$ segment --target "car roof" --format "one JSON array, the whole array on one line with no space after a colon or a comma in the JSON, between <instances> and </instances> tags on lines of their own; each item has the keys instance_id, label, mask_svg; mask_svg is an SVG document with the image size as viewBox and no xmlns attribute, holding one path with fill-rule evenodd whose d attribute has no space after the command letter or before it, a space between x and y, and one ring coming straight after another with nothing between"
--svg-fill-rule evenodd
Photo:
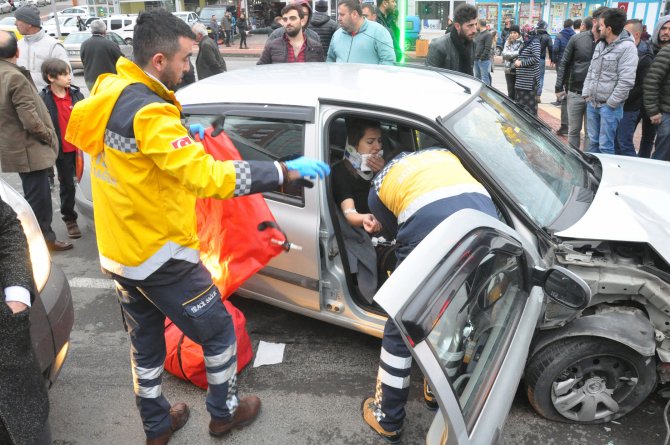
<instances>
[{"instance_id":1,"label":"car roof","mask_svg":"<svg viewBox=\"0 0 670 445\"><path fill-rule=\"evenodd\" d=\"M304 106L315 107L320 100L343 101L404 110L409 113L426 116L432 119L449 114L471 99L473 94L477 94L482 84L474 78L453 72L422 67L331 63L266 64L251 68L231 71L207 78L179 91L177 96L182 105L229 103L253 103Z\"/></svg>"}]
</instances>

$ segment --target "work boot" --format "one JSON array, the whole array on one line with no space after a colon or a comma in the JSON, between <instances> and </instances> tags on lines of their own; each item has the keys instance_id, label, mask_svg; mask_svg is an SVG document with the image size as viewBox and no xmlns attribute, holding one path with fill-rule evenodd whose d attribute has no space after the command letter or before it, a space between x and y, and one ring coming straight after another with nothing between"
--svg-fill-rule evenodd
<instances>
[{"instance_id":1,"label":"work boot","mask_svg":"<svg viewBox=\"0 0 670 445\"><path fill-rule=\"evenodd\" d=\"M375 414L377 407L374 401L374 397L369 397L363 401L362 407L363 417L364 421L378 434L386 441L389 443L395 444L400 443L400 430L394 431L387 431L380 425Z\"/></svg>"},{"instance_id":2,"label":"work boot","mask_svg":"<svg viewBox=\"0 0 670 445\"><path fill-rule=\"evenodd\" d=\"M568 127L561 126L556 132L557 135L562 136L567 136L568 134Z\"/></svg>"},{"instance_id":3,"label":"work boot","mask_svg":"<svg viewBox=\"0 0 670 445\"><path fill-rule=\"evenodd\" d=\"M209 425L209 434L215 437L220 437L224 435L234 428L242 427L251 424L259 414L261 406L261 400L256 396L250 396L241 400L232 417L233 418L221 419L219 420L212 418Z\"/></svg>"},{"instance_id":4,"label":"work boot","mask_svg":"<svg viewBox=\"0 0 670 445\"><path fill-rule=\"evenodd\" d=\"M424 376L423 393L425 402L428 408L432 411L437 410L439 406L435 397L430 387L426 378Z\"/></svg>"},{"instance_id":5,"label":"work boot","mask_svg":"<svg viewBox=\"0 0 670 445\"><path fill-rule=\"evenodd\" d=\"M65 222L69 238L74 239L80 238L82 235L80 230L76 221L67 221Z\"/></svg>"},{"instance_id":6,"label":"work boot","mask_svg":"<svg viewBox=\"0 0 670 445\"><path fill-rule=\"evenodd\" d=\"M73 244L69 242L65 241L53 240L55 241L46 241L47 246L50 251L63 251L68 250L73 248Z\"/></svg>"},{"instance_id":7,"label":"work boot","mask_svg":"<svg viewBox=\"0 0 670 445\"><path fill-rule=\"evenodd\" d=\"M159 436L151 439L147 438L146 445L166 445L169 441L173 433L183 427L187 422L190 415L190 411L188 407L185 403L181 402L172 406L170 410L170 421L171 425L169 429Z\"/></svg>"}]
</instances>

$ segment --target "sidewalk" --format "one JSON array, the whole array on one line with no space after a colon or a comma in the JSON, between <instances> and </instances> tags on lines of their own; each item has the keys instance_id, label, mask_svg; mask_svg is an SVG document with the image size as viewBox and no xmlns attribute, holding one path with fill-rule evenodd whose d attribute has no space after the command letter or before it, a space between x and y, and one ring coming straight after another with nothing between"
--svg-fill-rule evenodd
<instances>
[{"instance_id":1,"label":"sidewalk","mask_svg":"<svg viewBox=\"0 0 670 445\"><path fill-rule=\"evenodd\" d=\"M247 34L247 43L248 49L239 49L239 35L236 34L236 39L232 42L230 47L226 47L223 43L219 45L221 53L224 57L247 57L260 58L264 47L268 37L266 34ZM197 44L193 51L197 52Z\"/></svg>"}]
</instances>

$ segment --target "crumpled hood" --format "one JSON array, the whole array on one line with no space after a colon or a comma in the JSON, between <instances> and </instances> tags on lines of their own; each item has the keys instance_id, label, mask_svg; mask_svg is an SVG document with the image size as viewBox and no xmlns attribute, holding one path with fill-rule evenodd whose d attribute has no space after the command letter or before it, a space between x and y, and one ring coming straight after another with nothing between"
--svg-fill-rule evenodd
<instances>
[{"instance_id":1,"label":"crumpled hood","mask_svg":"<svg viewBox=\"0 0 670 445\"><path fill-rule=\"evenodd\" d=\"M330 18L329 16L323 13L317 12L315 12L309 23L314 26L320 27L329 22Z\"/></svg>"},{"instance_id":2,"label":"crumpled hood","mask_svg":"<svg viewBox=\"0 0 670 445\"><path fill-rule=\"evenodd\" d=\"M125 88L134 83L143 83L163 98L175 104L181 112L181 107L175 98L173 92L166 89L161 83L147 75L142 69L126 58L122 57L117 62L116 68L118 74L103 74L99 76L91 92L91 96L77 103L73 109L67 129L65 139L92 157L97 155L104 150L104 135L108 122L117 100Z\"/></svg>"},{"instance_id":3,"label":"crumpled hood","mask_svg":"<svg viewBox=\"0 0 670 445\"><path fill-rule=\"evenodd\" d=\"M670 264L670 203L670 162L611 155L597 155L602 165L603 172L600 185L593 201L586 213L577 223L565 230L556 233L558 237L567 238L620 241L646 243L652 247Z\"/></svg>"}]
</instances>

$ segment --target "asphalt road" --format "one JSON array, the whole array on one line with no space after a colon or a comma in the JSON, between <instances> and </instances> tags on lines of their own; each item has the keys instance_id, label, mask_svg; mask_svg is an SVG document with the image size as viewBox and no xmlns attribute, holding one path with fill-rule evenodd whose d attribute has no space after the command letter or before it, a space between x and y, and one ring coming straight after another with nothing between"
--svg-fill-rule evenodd
<instances>
[{"instance_id":1,"label":"asphalt road","mask_svg":"<svg viewBox=\"0 0 670 445\"><path fill-rule=\"evenodd\" d=\"M221 441L210 438L206 430L208 416L204 406L205 392L166 373L163 390L172 402L185 401L192 407L191 419L184 429L176 434L171 443L178 444L379 444L384 443L369 430L360 417L361 401L373 392L381 340L330 325L250 300L234 297L233 302L246 314L254 351L260 340L287 344L283 364L245 369L239 376L240 395L258 394L263 402L262 414L253 425L233 433ZM132 391L128 340L122 326L119 307L109 281L100 273L94 234L90 225L81 220L83 233L72 251L54 254L53 259L65 272L71 283L75 309L75 325L72 333L70 353L57 383L50 392L54 445L121 444L140 444L144 438ZM618 421L604 425L578 426L546 421L533 412L520 388L508 418L503 444L508 445L561 444L591 445L662 444L665 436L662 415L664 400L654 395L634 412ZM404 444L421 444L434 414L426 409L421 398L421 373L415 365L413 372ZM229 69L237 69L256 63L247 59L227 59ZM60 237L65 237L65 228L55 211L54 228ZM17 174L1 174L12 186L21 189ZM504 89L502 70L494 72L494 86ZM73 83L84 86L83 78L79 71ZM53 191L54 210L58 208L58 193Z\"/></svg>"}]
</instances>

